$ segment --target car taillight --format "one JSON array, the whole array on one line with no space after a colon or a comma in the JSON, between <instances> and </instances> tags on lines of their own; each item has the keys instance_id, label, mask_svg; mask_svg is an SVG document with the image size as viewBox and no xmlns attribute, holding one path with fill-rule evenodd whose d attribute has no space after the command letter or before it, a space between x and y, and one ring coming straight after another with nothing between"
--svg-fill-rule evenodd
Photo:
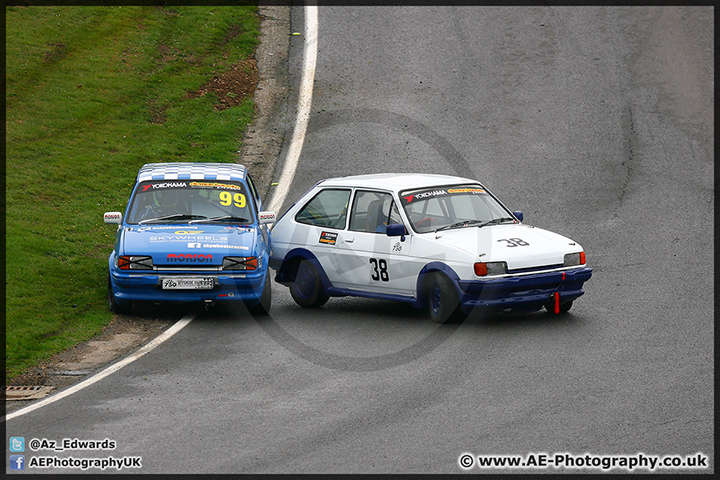
<instances>
[{"instance_id":1,"label":"car taillight","mask_svg":"<svg viewBox=\"0 0 720 480\"><path fill-rule=\"evenodd\" d=\"M118 259L118 268L122 270L152 270L153 266L152 257L148 256L119 256Z\"/></svg>"},{"instance_id":2,"label":"car taillight","mask_svg":"<svg viewBox=\"0 0 720 480\"><path fill-rule=\"evenodd\" d=\"M257 257L225 257L223 260L223 270L256 270L258 267L258 261Z\"/></svg>"}]
</instances>

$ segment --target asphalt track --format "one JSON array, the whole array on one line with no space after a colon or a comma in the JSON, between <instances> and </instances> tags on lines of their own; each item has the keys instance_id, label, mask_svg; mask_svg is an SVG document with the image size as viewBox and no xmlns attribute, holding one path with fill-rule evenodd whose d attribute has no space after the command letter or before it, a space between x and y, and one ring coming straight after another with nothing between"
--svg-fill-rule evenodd
<instances>
[{"instance_id":1,"label":"asphalt track","mask_svg":"<svg viewBox=\"0 0 720 480\"><path fill-rule=\"evenodd\" d=\"M315 312L296 307L285 287L274 284L272 316L263 319L217 311L201 315L152 351L83 390L7 422L7 436L43 439L114 440L114 451L25 451L26 457L142 457L142 468L131 473L454 473L469 472L602 473L602 469L462 469L459 456L548 454L593 455L707 455L710 467L692 472L714 472L714 356L713 9L709 7L319 7L317 62L305 139L282 211L321 177L385 171L459 174L480 179L512 209L525 211L525 222L569 236L583 245L595 274L568 315L528 314L469 317L463 324L436 326L422 313L402 304L350 298L334 299ZM304 45L302 35L292 37L288 66L294 99L300 90ZM293 6L291 31L304 32L305 11ZM287 141L276 174L280 175L291 146ZM54 468L31 471L69 473L73 470ZM286 138L291 138L295 123L288 121Z\"/></svg>"}]
</instances>

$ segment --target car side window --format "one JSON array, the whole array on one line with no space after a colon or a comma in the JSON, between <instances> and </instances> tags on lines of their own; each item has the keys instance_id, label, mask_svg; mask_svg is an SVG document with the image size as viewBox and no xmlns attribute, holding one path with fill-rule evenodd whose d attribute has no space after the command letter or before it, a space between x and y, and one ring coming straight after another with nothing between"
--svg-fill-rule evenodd
<instances>
[{"instance_id":1,"label":"car side window","mask_svg":"<svg viewBox=\"0 0 720 480\"><path fill-rule=\"evenodd\" d=\"M391 223L402 223L397 207L393 200L391 195L383 192L361 191L357 191L354 200L350 220L350 230L363 232L380 233L385 233L387 225Z\"/></svg>"},{"instance_id":2,"label":"car side window","mask_svg":"<svg viewBox=\"0 0 720 480\"><path fill-rule=\"evenodd\" d=\"M299 223L331 228L344 229L347 215L347 209L351 191L348 189L324 189L312 198L296 215L295 220Z\"/></svg>"}]
</instances>

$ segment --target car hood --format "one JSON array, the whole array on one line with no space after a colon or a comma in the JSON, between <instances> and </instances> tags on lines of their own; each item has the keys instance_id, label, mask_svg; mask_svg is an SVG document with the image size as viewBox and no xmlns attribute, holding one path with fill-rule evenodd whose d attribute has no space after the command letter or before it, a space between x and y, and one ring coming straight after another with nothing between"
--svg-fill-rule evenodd
<instances>
[{"instance_id":1,"label":"car hood","mask_svg":"<svg viewBox=\"0 0 720 480\"><path fill-rule=\"evenodd\" d=\"M571 239L549 231L523 224L497 225L479 227L467 227L442 231L430 234L437 236L436 241L456 248L474 255L478 261L487 262L503 261L507 262L508 270L513 270L546 266L556 266L564 264L564 254L582 251L582 247Z\"/></svg>"},{"instance_id":2,"label":"car hood","mask_svg":"<svg viewBox=\"0 0 720 480\"><path fill-rule=\"evenodd\" d=\"M221 265L224 256L254 256L256 248L256 227L198 224L194 225L144 225L127 227L123 230L119 253L123 255L138 255L153 256L153 265L177 265L181 264L214 265Z\"/></svg>"}]
</instances>

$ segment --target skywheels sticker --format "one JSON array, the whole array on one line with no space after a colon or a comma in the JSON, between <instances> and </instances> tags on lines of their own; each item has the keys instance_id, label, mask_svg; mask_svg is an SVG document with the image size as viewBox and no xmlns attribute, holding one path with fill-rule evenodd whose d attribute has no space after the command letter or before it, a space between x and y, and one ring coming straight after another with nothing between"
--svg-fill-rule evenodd
<instances>
[{"instance_id":1,"label":"skywheels sticker","mask_svg":"<svg viewBox=\"0 0 720 480\"><path fill-rule=\"evenodd\" d=\"M149 243L160 243L187 242L198 243L203 241L226 244L228 241L228 236L212 235L185 234L180 232L175 232L181 234L171 235L158 235L149 237Z\"/></svg>"}]
</instances>

